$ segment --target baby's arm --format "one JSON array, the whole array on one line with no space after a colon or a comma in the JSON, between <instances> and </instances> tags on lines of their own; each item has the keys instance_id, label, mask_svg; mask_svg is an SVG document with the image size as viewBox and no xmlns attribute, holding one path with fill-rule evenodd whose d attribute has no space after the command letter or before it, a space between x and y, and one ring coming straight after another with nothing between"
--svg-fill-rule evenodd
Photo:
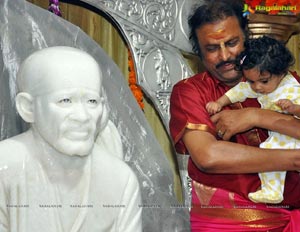
<instances>
[{"instance_id":1,"label":"baby's arm","mask_svg":"<svg viewBox=\"0 0 300 232\"><path fill-rule=\"evenodd\" d=\"M222 108L227 105L231 104L231 102L229 98L225 95L224 95L215 101L208 102L206 105L206 108L209 114L211 114L211 115L216 113L220 111L221 111Z\"/></svg>"},{"instance_id":2,"label":"baby's arm","mask_svg":"<svg viewBox=\"0 0 300 232\"><path fill-rule=\"evenodd\" d=\"M291 114L300 118L300 105L296 104L294 104L291 100L285 99L280 99L277 103L278 106L282 108L282 110L283 110Z\"/></svg>"}]
</instances>

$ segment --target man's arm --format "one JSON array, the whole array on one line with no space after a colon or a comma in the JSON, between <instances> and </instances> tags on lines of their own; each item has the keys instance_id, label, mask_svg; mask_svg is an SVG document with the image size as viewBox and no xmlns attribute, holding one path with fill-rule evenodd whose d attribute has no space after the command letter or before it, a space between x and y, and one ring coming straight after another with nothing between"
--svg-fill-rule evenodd
<instances>
[{"instance_id":1,"label":"man's arm","mask_svg":"<svg viewBox=\"0 0 300 232\"><path fill-rule=\"evenodd\" d=\"M251 173L271 171L300 170L300 150L259 149L255 147L238 144L230 142L217 140L213 135L208 132L196 130L189 130L187 129L183 136L183 140L190 154L192 159L198 168L203 171L209 173Z\"/></svg>"},{"instance_id":2,"label":"man's arm","mask_svg":"<svg viewBox=\"0 0 300 232\"><path fill-rule=\"evenodd\" d=\"M224 140L228 140L234 135L246 131L255 127L259 128L263 128L271 131L275 131L279 133L287 135L300 140L300 120L295 118L291 115L287 115L268 110L257 108L243 108L245 109L233 110L228 111L226 110L222 111L212 116L211 119L216 125L216 131L222 131Z\"/></svg>"}]
</instances>

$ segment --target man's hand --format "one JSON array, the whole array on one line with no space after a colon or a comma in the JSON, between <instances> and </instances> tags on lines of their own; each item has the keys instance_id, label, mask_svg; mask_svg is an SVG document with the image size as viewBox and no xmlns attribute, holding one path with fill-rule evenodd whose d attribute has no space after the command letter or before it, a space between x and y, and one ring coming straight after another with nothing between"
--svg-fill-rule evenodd
<instances>
[{"instance_id":1,"label":"man's hand","mask_svg":"<svg viewBox=\"0 0 300 232\"><path fill-rule=\"evenodd\" d=\"M219 134L223 134L222 136L223 140L229 140L233 135L252 129L255 125L255 121L257 117L257 111L256 113L257 108L244 108L246 109L230 110L224 110L216 114L211 117L212 122L216 125L216 130Z\"/></svg>"}]
</instances>

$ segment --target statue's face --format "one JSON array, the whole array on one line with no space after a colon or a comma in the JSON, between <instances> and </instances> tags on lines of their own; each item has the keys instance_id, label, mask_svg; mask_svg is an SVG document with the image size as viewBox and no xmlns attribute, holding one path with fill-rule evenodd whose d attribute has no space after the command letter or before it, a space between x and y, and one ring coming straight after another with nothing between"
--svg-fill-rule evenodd
<instances>
[{"instance_id":1,"label":"statue's face","mask_svg":"<svg viewBox=\"0 0 300 232\"><path fill-rule=\"evenodd\" d=\"M68 155L73 155L84 156L89 154L92 150L97 132L98 125L102 115L103 109L103 103L100 97L100 90L99 69L91 67L88 72L77 70L75 66L74 71L56 70L56 75L44 81L40 86L46 91L41 91L42 93L34 97L34 120L33 127L47 143L59 152Z\"/></svg>"}]
</instances>

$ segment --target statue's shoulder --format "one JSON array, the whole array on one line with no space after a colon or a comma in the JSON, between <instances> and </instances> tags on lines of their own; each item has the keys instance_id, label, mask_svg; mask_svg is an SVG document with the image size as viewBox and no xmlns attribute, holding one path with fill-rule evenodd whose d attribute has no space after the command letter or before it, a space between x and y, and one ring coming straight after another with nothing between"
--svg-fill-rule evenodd
<instances>
[{"instance_id":1,"label":"statue's shoulder","mask_svg":"<svg viewBox=\"0 0 300 232\"><path fill-rule=\"evenodd\" d=\"M12 163L13 164L22 163L26 158L28 154L28 146L27 141L28 143L28 138L27 133L24 133L17 135L7 139L0 141L0 168L4 166L10 167Z\"/></svg>"},{"instance_id":2,"label":"statue's shoulder","mask_svg":"<svg viewBox=\"0 0 300 232\"><path fill-rule=\"evenodd\" d=\"M133 171L126 162L119 157L114 154L113 155L109 149L108 150L97 144L96 143L94 147L93 158L93 166L96 167L97 172L101 171L102 172L110 175L111 176L115 176L119 181L123 180L125 181L129 178L135 178L135 175Z\"/></svg>"},{"instance_id":3,"label":"statue's shoulder","mask_svg":"<svg viewBox=\"0 0 300 232\"><path fill-rule=\"evenodd\" d=\"M113 164L119 168L123 169L127 169L127 165L121 157L117 155L109 148L102 144L98 145L100 144L95 143L93 151L93 160L102 164L103 165L109 164Z\"/></svg>"}]
</instances>

